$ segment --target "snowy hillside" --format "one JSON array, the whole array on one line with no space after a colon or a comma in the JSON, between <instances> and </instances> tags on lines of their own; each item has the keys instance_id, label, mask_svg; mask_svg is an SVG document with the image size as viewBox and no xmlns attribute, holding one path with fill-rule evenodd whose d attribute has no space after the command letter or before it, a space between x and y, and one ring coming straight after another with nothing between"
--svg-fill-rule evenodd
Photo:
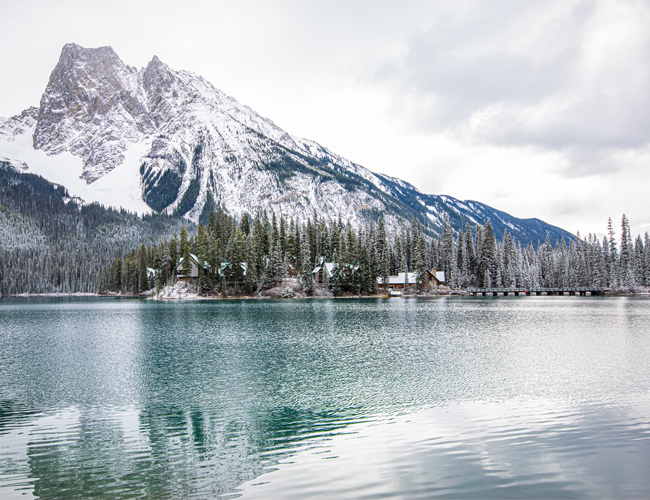
<instances>
[{"instance_id":1,"label":"snowy hillside","mask_svg":"<svg viewBox=\"0 0 650 500\"><path fill-rule=\"evenodd\" d=\"M374 173L339 156L316 143L292 135L214 87L210 82L192 72L172 70L155 56L146 67L138 70L124 64L110 46L90 50L70 43L64 47L37 109L33 107L14 117L0 120L0 157L64 186L80 198L143 213L149 211L180 214L196 222L218 206L232 214L253 213L262 208L291 217L305 218L313 214L350 220L354 225L383 213L390 229L414 217L422 221L430 233L439 232L443 215L448 213L456 229L490 218L497 232L506 228L521 241L544 240L547 230L553 239L569 234L539 221L517 219L476 202L461 202L452 198L423 194L406 182Z\"/></svg>"}]
</instances>

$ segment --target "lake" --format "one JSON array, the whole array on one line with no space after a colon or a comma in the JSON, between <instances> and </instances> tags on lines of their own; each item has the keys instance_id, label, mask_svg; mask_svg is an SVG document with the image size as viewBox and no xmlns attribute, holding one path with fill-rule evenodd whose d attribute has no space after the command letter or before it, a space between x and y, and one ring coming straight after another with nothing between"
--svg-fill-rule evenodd
<instances>
[{"instance_id":1,"label":"lake","mask_svg":"<svg viewBox=\"0 0 650 500\"><path fill-rule=\"evenodd\" d=\"M264 301L246 300L166 302L104 298L7 298L0 300L0 498L373 498L648 498L650 489L650 299L642 297L521 297Z\"/></svg>"}]
</instances>

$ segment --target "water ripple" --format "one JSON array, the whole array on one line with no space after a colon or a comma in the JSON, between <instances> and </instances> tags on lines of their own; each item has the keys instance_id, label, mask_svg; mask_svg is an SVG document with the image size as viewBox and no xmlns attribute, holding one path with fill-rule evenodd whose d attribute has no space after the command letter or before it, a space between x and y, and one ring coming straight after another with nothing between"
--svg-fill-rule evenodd
<instances>
[{"instance_id":1,"label":"water ripple","mask_svg":"<svg viewBox=\"0 0 650 500\"><path fill-rule=\"evenodd\" d=\"M215 303L164 303L102 300L0 301L0 497L5 498L43 497L144 498L319 498L423 498L594 497L637 498L650 496L649 334L650 301L531 297L522 300L256 301L227 301Z\"/></svg>"}]
</instances>

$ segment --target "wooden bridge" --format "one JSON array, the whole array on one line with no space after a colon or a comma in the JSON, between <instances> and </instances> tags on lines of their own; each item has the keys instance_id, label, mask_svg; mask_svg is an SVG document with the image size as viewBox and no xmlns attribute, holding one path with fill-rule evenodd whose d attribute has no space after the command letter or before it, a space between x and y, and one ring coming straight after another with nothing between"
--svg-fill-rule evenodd
<instances>
[{"instance_id":1,"label":"wooden bridge","mask_svg":"<svg viewBox=\"0 0 650 500\"><path fill-rule=\"evenodd\" d=\"M468 288L467 293L473 296L483 295L482 296L490 295L495 296L502 295L507 296L511 294L516 296L523 295L565 295L596 296L603 295L606 289L602 288L590 287L578 288L567 287L565 288Z\"/></svg>"}]
</instances>

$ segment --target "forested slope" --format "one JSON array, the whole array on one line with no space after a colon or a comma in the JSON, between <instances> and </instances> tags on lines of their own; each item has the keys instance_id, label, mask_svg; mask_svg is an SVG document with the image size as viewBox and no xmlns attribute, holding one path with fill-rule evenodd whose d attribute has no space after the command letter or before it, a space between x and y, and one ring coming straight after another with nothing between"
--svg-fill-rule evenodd
<instances>
[{"instance_id":1,"label":"forested slope","mask_svg":"<svg viewBox=\"0 0 650 500\"><path fill-rule=\"evenodd\" d=\"M36 175L17 172L9 163L0 161L0 294L97 292L100 270L120 256L143 244L149 245L169 238L189 221L176 217L157 215L140 217L124 210L117 210L96 204L83 204L81 200L70 198L65 188L51 183ZM195 228L189 227L191 233Z\"/></svg>"}]
</instances>

